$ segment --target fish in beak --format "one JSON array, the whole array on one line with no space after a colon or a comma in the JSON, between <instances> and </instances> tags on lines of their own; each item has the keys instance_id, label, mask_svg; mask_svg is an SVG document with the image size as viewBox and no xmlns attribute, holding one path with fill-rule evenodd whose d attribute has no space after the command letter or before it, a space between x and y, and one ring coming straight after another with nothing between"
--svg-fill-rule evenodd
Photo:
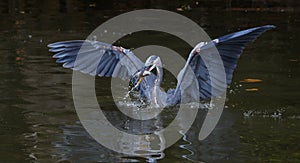
<instances>
[{"instance_id":1,"label":"fish in beak","mask_svg":"<svg viewBox=\"0 0 300 163\"><path fill-rule=\"evenodd\" d=\"M144 80L144 76L141 76L138 81L135 87L139 87L137 86Z\"/></svg>"},{"instance_id":2,"label":"fish in beak","mask_svg":"<svg viewBox=\"0 0 300 163\"><path fill-rule=\"evenodd\" d=\"M142 81L143 81L145 77L151 74L151 72L155 67L155 65L152 65L145 67L143 71L140 73L138 81L134 88L137 88Z\"/></svg>"}]
</instances>

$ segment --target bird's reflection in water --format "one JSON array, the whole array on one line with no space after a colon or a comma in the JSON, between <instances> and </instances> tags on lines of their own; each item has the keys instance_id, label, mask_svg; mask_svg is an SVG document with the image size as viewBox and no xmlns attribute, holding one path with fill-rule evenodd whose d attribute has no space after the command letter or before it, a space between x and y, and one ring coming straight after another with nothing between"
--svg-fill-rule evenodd
<instances>
[{"instance_id":1,"label":"bird's reflection in water","mask_svg":"<svg viewBox=\"0 0 300 163\"><path fill-rule=\"evenodd\" d=\"M59 159L58 162L68 161L73 162L138 162L142 159L138 157L132 157L121 154L108 149L97 142L89 135L79 122L74 125L69 125L62 127L63 133L61 141L54 142L55 146L57 150L57 154Z\"/></svg>"},{"instance_id":2,"label":"bird's reflection in water","mask_svg":"<svg viewBox=\"0 0 300 163\"><path fill-rule=\"evenodd\" d=\"M55 146L56 146L60 155L61 161L63 160L85 162L99 161L102 162L135 162L140 161L145 159L148 162L156 162L156 160L164 158L164 154L162 149L164 149L164 140L163 136L156 133L158 131L163 127L163 122L161 116L148 120L138 120L128 117L121 112L117 111L105 110L105 106L103 111L108 120L118 129L124 132L137 135L152 134L156 136L156 138L146 136L139 140L134 142L120 138L120 139L114 141L120 141L119 148L127 153L132 153L132 155L126 155L120 154L109 149L101 145L92 138L85 130L79 122L77 124L64 126L61 128L63 131L62 140L55 142ZM169 116L164 116L165 120L172 117ZM107 137L112 137L112 135L107 135Z\"/></svg>"},{"instance_id":3,"label":"bird's reflection in water","mask_svg":"<svg viewBox=\"0 0 300 163\"><path fill-rule=\"evenodd\" d=\"M164 153L166 142L166 135L160 134L158 131L166 127L176 116L178 108L165 108L161 114L155 118L147 120L138 120L128 117L121 112L116 110L110 110L104 107L103 111L110 122L118 129L127 133L138 135L153 134L155 137L146 136L139 140L134 142L129 140L121 139L114 141L120 141L119 146L122 150L133 155L126 155L115 152L97 143L85 130L79 122L74 125L67 125L62 127L63 133L61 141L54 142L57 150L58 150L60 160L64 160L80 162L91 162L95 161L106 162L141 162L139 161L155 162L169 156ZM202 141L198 141L198 135L207 112L205 109L199 109L196 119L191 128L187 133L182 133L182 138L174 146L188 152L190 154L180 154L176 157L195 162L202 161L212 161L223 160L227 158L236 157L238 153L235 148L230 147L237 147L239 142L237 142L238 139L231 127L233 119L228 110L225 110L217 127L209 137ZM185 124L179 124L179 126L184 127L187 125ZM112 135L107 135L107 137L112 137Z\"/></svg>"}]
</instances>

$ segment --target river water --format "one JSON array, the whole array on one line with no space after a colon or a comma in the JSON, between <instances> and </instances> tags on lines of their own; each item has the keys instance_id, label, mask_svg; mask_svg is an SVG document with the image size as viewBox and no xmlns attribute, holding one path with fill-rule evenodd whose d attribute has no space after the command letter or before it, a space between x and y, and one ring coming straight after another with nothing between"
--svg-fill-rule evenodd
<instances>
[{"instance_id":1,"label":"river water","mask_svg":"<svg viewBox=\"0 0 300 163\"><path fill-rule=\"evenodd\" d=\"M140 157L127 156L112 151L102 146L90 137L80 123L75 111L72 96L72 71L63 68L52 59L52 54L48 52L47 44L61 40L84 39L100 24L116 15L138 8L152 8L151 4L143 6L142 2L132 3L91 2L71 1L48 1L44 2L28 1L12 1L0 3L0 90L1 94L0 99L0 162L147 162L252 162L300 162L300 129L300 105L299 101L300 93L300 79L299 75L300 57L299 53L300 17L297 10L275 8L271 10L247 10L238 8L230 10L222 8L218 9L192 8L186 12L184 7L175 9L176 4L162 3L152 7L172 10L189 18L198 23L213 38L241 29L268 24L277 25L276 29L267 32L254 42L247 46L239 61L238 66L234 74L233 82L228 90L227 102L220 121L211 135L203 141L197 141L200 124L194 123L193 128L171 147L154 156ZM128 124L128 119L124 118L110 99L110 78L101 79L96 78L96 88L98 100L108 118L115 126L135 132L147 130L134 123ZM161 45L166 41L186 59L190 49L161 34L152 32L125 38L119 45L137 47L144 43L136 41L148 35L148 40ZM163 127L174 118L176 111L169 110L156 121L158 127ZM174 86L169 80L175 80L172 76L165 76L163 87L168 88ZM262 80L257 83L248 83L242 81L249 78ZM201 121L201 116L197 116L196 122Z\"/></svg>"}]
</instances>

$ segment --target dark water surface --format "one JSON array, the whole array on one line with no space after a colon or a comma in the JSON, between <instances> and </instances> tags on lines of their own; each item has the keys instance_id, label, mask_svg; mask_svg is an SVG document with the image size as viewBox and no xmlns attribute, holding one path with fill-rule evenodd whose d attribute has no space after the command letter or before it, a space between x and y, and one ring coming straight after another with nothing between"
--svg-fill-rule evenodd
<instances>
[{"instance_id":1,"label":"dark water surface","mask_svg":"<svg viewBox=\"0 0 300 163\"><path fill-rule=\"evenodd\" d=\"M155 161L155 157L159 157L158 162L188 162L192 161L219 162L300 162L300 101L300 79L299 75L300 57L299 53L300 49L300 16L298 11L282 9L259 11L228 10L224 9L214 10L199 8L193 8L189 11L177 11L200 24L212 38L241 29L268 24L277 25L276 29L263 34L259 39L247 46L235 72L233 82L228 91L228 100L220 121L213 133L206 139L200 143L197 139L200 126L196 122L190 131L179 141L175 145L156 155L148 158L138 158L122 155L106 149L91 138L81 125L75 111L72 98L72 71L64 69L52 59L46 45L55 41L77 39L85 39L92 30L105 21L114 16L136 8L151 7L146 5L130 3L103 3L91 1L85 4L80 1L40 1L12 1L0 3L0 93L0 162L64 162L104 162ZM128 125L119 112L109 100L110 90L109 79L98 79L96 84L98 100L104 107L105 113L112 122L118 127L130 130L134 130L134 123ZM169 40L170 45L186 58L190 49L159 34L148 34L149 40L161 44ZM169 110L157 120L157 127L161 127L174 118L175 111ZM118 43L126 47L138 47L141 43L134 40L139 40L138 35L134 38L129 37ZM152 7L175 10L177 4L163 3ZM240 82L246 78L261 79L261 83L250 83ZM166 77L165 81L170 80L175 77ZM201 114L195 121L201 121Z\"/></svg>"}]
</instances>

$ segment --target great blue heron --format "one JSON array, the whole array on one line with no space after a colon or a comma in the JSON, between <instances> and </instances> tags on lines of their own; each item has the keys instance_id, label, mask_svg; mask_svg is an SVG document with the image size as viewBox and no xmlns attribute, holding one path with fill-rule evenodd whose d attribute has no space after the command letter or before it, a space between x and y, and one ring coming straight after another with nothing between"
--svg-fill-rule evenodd
<instances>
[{"instance_id":1,"label":"great blue heron","mask_svg":"<svg viewBox=\"0 0 300 163\"><path fill-rule=\"evenodd\" d=\"M163 78L163 69L162 62L159 56L153 55L148 58L144 64L132 51L124 48L96 41L80 40L72 40L53 43L47 46L51 49L48 51L55 53L53 57L57 59L56 62L63 63L63 68L69 68L88 74L95 76L118 77L122 79L130 79L134 84L136 89L139 90L140 95L149 102L153 103L157 106L162 107L173 105L180 103L181 96L178 85L175 89L171 89L166 92L163 91L159 88ZM213 86L209 77L207 68L199 54L205 55L207 49L216 48L218 51L223 62L226 75L226 86L231 83L233 72L236 67L239 58L246 44L254 40L264 32L276 27L272 25L264 25L266 26L257 27L244 30L226 35L213 40L209 42L202 42L198 44L190 54L185 66L180 72L184 72L189 65L193 71L198 81L199 90L195 90L190 94L197 93L201 100L212 98L211 90ZM177 79L180 82L184 76L179 75ZM154 69L157 73L152 73Z\"/></svg>"}]
</instances>

